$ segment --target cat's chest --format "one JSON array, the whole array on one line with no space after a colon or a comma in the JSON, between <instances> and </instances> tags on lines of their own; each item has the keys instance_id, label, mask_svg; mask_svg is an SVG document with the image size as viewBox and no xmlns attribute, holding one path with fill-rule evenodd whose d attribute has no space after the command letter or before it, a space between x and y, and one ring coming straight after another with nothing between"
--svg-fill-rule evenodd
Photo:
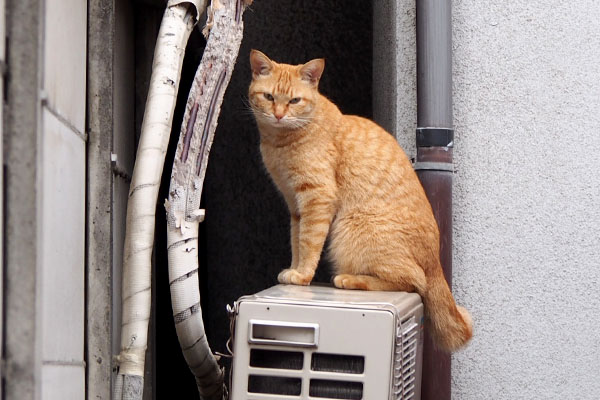
<instances>
[{"instance_id":1,"label":"cat's chest","mask_svg":"<svg viewBox=\"0 0 600 400\"><path fill-rule=\"evenodd\" d=\"M267 146L261 146L261 152L264 164L269 173L277 185L281 187L285 185L287 181L289 181L294 178L295 173L297 173L301 164L291 152L284 149Z\"/></svg>"},{"instance_id":2,"label":"cat's chest","mask_svg":"<svg viewBox=\"0 0 600 400\"><path fill-rule=\"evenodd\" d=\"M261 146L261 152L265 166L278 188L285 194L292 194L294 188L303 182L307 176L313 175L312 169L315 167L315 157L319 157L309 150L298 148L291 149L289 148L282 148L267 146Z\"/></svg>"}]
</instances>

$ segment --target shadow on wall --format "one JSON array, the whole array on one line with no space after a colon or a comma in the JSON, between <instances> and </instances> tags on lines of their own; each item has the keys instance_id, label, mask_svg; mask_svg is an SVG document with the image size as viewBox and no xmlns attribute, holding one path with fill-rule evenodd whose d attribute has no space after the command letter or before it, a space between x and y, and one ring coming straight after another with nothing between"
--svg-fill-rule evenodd
<instances>
[{"instance_id":1,"label":"shadow on wall","mask_svg":"<svg viewBox=\"0 0 600 400\"><path fill-rule=\"evenodd\" d=\"M214 351L226 352L225 344L229 336L229 324L224 307L243 295L254 293L276 284L276 277L280 269L289 266L290 258L288 213L284 202L269 179L260 159L258 133L253 118L244 105L251 74L248 59L251 48L259 49L276 61L297 64L319 57L326 58L326 67L320 86L321 92L334 101L344 113L372 117L372 2L354 1L301 1L295 0L263 1L257 0L245 14L245 32L237 64L225 96L205 181L202 207L206 209L206 220L200 225L201 235L200 276L203 312L208 338ZM195 398L195 383L181 355L172 320L167 272L163 202L159 200L156 253L157 278L157 359L156 388L157 398ZM197 29L188 46L174 126L178 133L189 87L202 53L204 42ZM159 199L166 198L177 135L172 138ZM322 261L315 280L328 281L331 273ZM172 384L175 375L178 383Z\"/></svg>"}]
</instances>

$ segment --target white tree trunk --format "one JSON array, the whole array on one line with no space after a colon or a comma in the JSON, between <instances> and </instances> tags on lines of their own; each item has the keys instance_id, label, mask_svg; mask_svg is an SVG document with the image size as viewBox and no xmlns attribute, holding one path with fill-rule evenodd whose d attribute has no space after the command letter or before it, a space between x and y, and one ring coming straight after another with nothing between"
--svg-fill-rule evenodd
<instances>
[{"instance_id":1,"label":"white tree trunk","mask_svg":"<svg viewBox=\"0 0 600 400\"><path fill-rule=\"evenodd\" d=\"M210 349L205 335L201 311L198 274L198 224L204 217L204 211L199 209L202 190L209 153L213 140L221 105L238 53L243 34L242 14L249 1L235 0L214 0L211 9L212 29L189 95L174 162L168 199L165 203L168 223L167 234L170 285L174 319L178 336L184 356L196 380L201 398L215 400L227 399L223 383L223 373Z\"/></svg>"},{"instance_id":2,"label":"white tree trunk","mask_svg":"<svg viewBox=\"0 0 600 400\"><path fill-rule=\"evenodd\" d=\"M116 360L119 370L115 385L113 398L117 400L141 400L142 396L145 354L147 345L148 327L151 305L151 258L154 240L154 229L156 202L169 138L185 49L189 36L199 17L206 6L206 0L170 1L163 16L155 50L152 73L141 132L128 200L123 266L121 341L121 351Z\"/></svg>"}]
</instances>

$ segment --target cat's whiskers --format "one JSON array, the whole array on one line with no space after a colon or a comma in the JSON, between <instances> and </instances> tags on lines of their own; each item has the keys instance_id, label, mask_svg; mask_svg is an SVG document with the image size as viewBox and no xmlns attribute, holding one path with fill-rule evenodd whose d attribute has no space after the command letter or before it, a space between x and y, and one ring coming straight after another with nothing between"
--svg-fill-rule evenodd
<instances>
[{"instance_id":1,"label":"cat's whiskers","mask_svg":"<svg viewBox=\"0 0 600 400\"><path fill-rule=\"evenodd\" d=\"M256 108L252 105L247 97L241 97L241 100L243 105L240 109L241 114L254 116Z\"/></svg>"},{"instance_id":2,"label":"cat's whiskers","mask_svg":"<svg viewBox=\"0 0 600 400\"><path fill-rule=\"evenodd\" d=\"M266 112L265 112L258 107L253 105L252 103L248 102L249 110L254 117L258 120L262 120L262 121L271 123L272 121L271 120L275 118L274 117L273 115Z\"/></svg>"}]
</instances>

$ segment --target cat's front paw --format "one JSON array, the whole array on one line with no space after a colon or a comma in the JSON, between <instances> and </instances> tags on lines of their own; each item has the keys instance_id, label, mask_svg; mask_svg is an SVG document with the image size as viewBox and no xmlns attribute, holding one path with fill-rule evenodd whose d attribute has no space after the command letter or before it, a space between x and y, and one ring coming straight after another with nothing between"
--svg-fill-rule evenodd
<instances>
[{"instance_id":1,"label":"cat's front paw","mask_svg":"<svg viewBox=\"0 0 600 400\"><path fill-rule=\"evenodd\" d=\"M288 268L281 271L278 276L278 282L284 284L309 285L314 275L313 271L301 271L297 269Z\"/></svg>"}]
</instances>

